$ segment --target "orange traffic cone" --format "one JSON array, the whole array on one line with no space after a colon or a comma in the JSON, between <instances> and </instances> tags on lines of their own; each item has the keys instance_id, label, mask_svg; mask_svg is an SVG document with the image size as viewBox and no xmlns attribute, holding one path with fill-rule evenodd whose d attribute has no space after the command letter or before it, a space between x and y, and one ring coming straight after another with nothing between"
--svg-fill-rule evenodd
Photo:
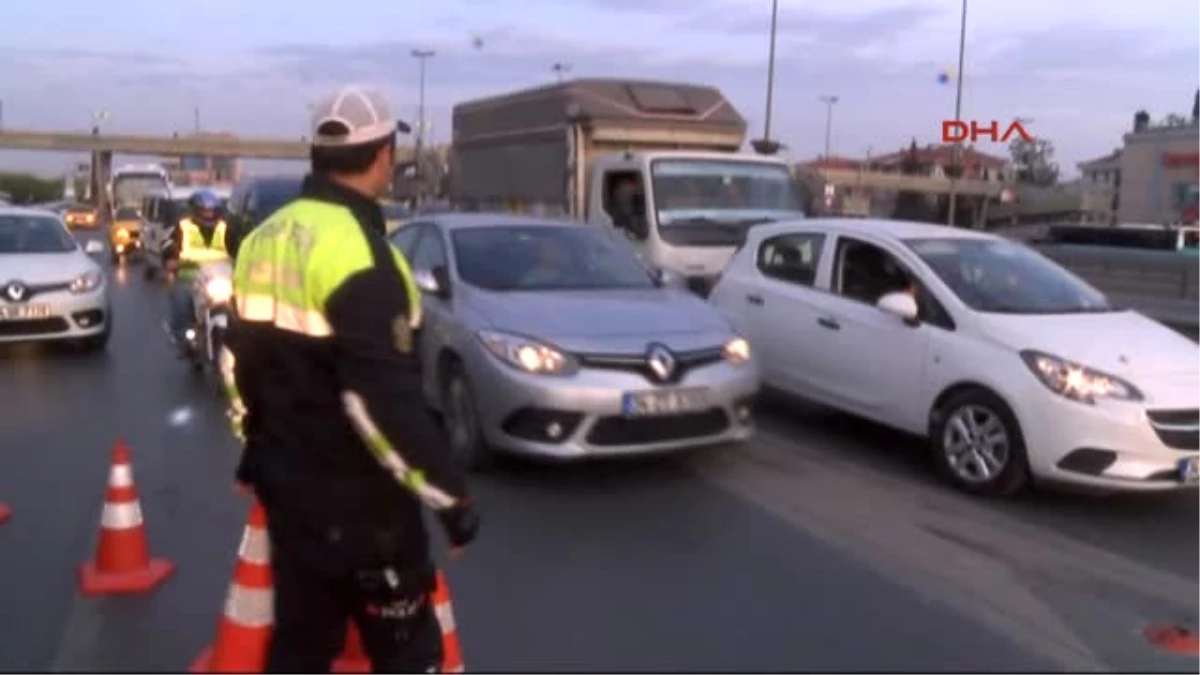
<instances>
[{"instance_id":1,"label":"orange traffic cone","mask_svg":"<svg viewBox=\"0 0 1200 675\"><path fill-rule=\"evenodd\" d=\"M4 503L0 502L0 525L2 525L10 519L11 515L11 509Z\"/></svg>"},{"instance_id":2,"label":"orange traffic cone","mask_svg":"<svg viewBox=\"0 0 1200 675\"><path fill-rule=\"evenodd\" d=\"M118 441L113 452L107 492L101 518L101 529L94 561L85 562L79 569L80 589L86 595L147 592L162 582L174 571L174 564L164 559L150 558L139 499L135 488L129 450L123 441Z\"/></svg>"},{"instance_id":3,"label":"orange traffic cone","mask_svg":"<svg viewBox=\"0 0 1200 675\"><path fill-rule=\"evenodd\" d=\"M239 549L238 560L218 627L215 643L198 657L189 670L194 673L264 673L273 621L273 586L270 565L270 546L266 528L266 514L256 501L251 510Z\"/></svg>"},{"instance_id":4,"label":"orange traffic cone","mask_svg":"<svg viewBox=\"0 0 1200 675\"><path fill-rule=\"evenodd\" d=\"M335 662L332 669L333 673L346 675L355 674L371 673L371 664L363 649L361 637L352 620L349 625L345 647L342 653Z\"/></svg>"},{"instance_id":5,"label":"orange traffic cone","mask_svg":"<svg viewBox=\"0 0 1200 675\"><path fill-rule=\"evenodd\" d=\"M448 585L443 572L438 571L436 577L436 584L433 596L434 610L441 628L443 645L442 673L464 673L464 666L460 642L458 636L452 608Z\"/></svg>"}]
</instances>

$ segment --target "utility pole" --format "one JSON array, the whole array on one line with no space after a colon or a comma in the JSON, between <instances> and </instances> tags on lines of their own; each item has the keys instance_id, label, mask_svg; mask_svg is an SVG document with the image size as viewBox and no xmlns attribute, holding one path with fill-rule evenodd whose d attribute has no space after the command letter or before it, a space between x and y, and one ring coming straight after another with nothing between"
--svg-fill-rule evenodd
<instances>
[{"instance_id":1,"label":"utility pole","mask_svg":"<svg viewBox=\"0 0 1200 675\"><path fill-rule=\"evenodd\" d=\"M414 147L414 183L416 187L416 201L418 205L423 201L424 194L423 175L423 148L426 124L425 113L426 61L436 53L431 49L413 49L411 55L419 61L419 81L418 124Z\"/></svg>"},{"instance_id":2,"label":"utility pole","mask_svg":"<svg viewBox=\"0 0 1200 675\"><path fill-rule=\"evenodd\" d=\"M962 0L957 76L955 110L954 121L961 121L961 111L963 76L965 57L965 42L967 11L967 0ZM962 172L962 151L961 141L954 145L952 156L953 168L954 173L951 177L948 205L948 216L947 225L951 227L955 226L957 204L957 182Z\"/></svg>"},{"instance_id":3,"label":"utility pole","mask_svg":"<svg viewBox=\"0 0 1200 675\"><path fill-rule=\"evenodd\" d=\"M557 79L560 83L564 81L564 76L572 70L572 66L569 64L561 62L556 62L550 67L556 74Z\"/></svg>"},{"instance_id":4,"label":"utility pole","mask_svg":"<svg viewBox=\"0 0 1200 675\"><path fill-rule=\"evenodd\" d=\"M821 95L818 99L826 105L827 111L825 133L824 156L827 160L830 156L831 150L831 127L833 106L839 101L838 95Z\"/></svg>"},{"instance_id":5,"label":"utility pole","mask_svg":"<svg viewBox=\"0 0 1200 675\"><path fill-rule=\"evenodd\" d=\"M763 137L753 142L752 146L758 154L769 155L775 155L780 148L780 144L771 139L771 128L773 104L774 77L775 71L778 10L778 0L772 0L772 5L769 40L769 48Z\"/></svg>"},{"instance_id":6,"label":"utility pole","mask_svg":"<svg viewBox=\"0 0 1200 675\"><path fill-rule=\"evenodd\" d=\"M194 108L194 130L197 135L201 133L201 118L199 105Z\"/></svg>"}]
</instances>

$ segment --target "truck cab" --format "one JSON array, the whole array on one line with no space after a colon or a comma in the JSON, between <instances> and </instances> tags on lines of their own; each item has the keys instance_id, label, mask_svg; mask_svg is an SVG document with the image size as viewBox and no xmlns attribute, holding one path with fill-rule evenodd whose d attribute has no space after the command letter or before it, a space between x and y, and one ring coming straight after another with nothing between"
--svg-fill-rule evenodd
<instances>
[{"instance_id":1,"label":"truck cab","mask_svg":"<svg viewBox=\"0 0 1200 675\"><path fill-rule=\"evenodd\" d=\"M803 217L810 203L806 190L783 159L745 153L746 122L720 90L697 84L588 78L457 104L453 112L453 139L449 159L449 197L454 208L472 211L494 210L571 217L589 225L619 230L631 240L647 265L686 277L692 290L705 294L754 223Z\"/></svg>"},{"instance_id":2,"label":"truck cab","mask_svg":"<svg viewBox=\"0 0 1200 675\"><path fill-rule=\"evenodd\" d=\"M770 221L803 217L808 204L803 191L787 165L776 159L744 154L684 151L629 152L597 158L590 167L586 220L590 224L619 230L632 242L646 263L684 276L692 289L705 295L752 225Z\"/></svg>"}]
</instances>

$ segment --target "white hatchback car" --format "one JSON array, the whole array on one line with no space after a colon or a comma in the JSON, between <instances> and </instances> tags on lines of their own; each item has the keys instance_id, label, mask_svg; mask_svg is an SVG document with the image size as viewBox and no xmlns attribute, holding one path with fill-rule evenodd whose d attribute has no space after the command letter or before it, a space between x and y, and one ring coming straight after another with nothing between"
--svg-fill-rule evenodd
<instances>
[{"instance_id":1,"label":"white hatchback car","mask_svg":"<svg viewBox=\"0 0 1200 675\"><path fill-rule=\"evenodd\" d=\"M1164 490L1196 485L1200 433L1200 351L1195 343L1139 313L1111 308L1105 296L1063 268L1025 246L987 234L932 225L882 220L817 219L757 226L731 262L709 299L751 344L762 365L763 384L931 439L935 461L951 481L973 493L1010 494L1033 478L1118 490Z\"/></svg>"},{"instance_id":2,"label":"white hatchback car","mask_svg":"<svg viewBox=\"0 0 1200 675\"><path fill-rule=\"evenodd\" d=\"M51 212L32 208L0 207L0 343L32 341L75 340L88 349L100 350L105 347L111 333L111 304L104 270L87 253L105 250L99 241L89 242L89 252L81 247L60 217Z\"/></svg>"}]
</instances>

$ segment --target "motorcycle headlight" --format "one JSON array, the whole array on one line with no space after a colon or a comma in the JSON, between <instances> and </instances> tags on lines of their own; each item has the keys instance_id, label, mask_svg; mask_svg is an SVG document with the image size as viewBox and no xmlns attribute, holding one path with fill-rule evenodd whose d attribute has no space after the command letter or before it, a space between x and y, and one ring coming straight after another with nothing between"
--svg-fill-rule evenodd
<instances>
[{"instance_id":1,"label":"motorcycle headlight","mask_svg":"<svg viewBox=\"0 0 1200 675\"><path fill-rule=\"evenodd\" d=\"M742 365L750 361L751 355L751 351L749 343L743 338L739 337L735 337L725 343L722 353L725 360L734 365Z\"/></svg>"},{"instance_id":2,"label":"motorcycle headlight","mask_svg":"<svg viewBox=\"0 0 1200 675\"><path fill-rule=\"evenodd\" d=\"M1019 355L1038 380L1052 391L1067 398L1084 403L1094 404L1096 399L1105 398L1128 401L1139 401L1143 399L1142 393L1133 385L1115 376L1080 365L1059 357L1033 350L1024 350Z\"/></svg>"},{"instance_id":3,"label":"motorcycle headlight","mask_svg":"<svg viewBox=\"0 0 1200 675\"><path fill-rule=\"evenodd\" d=\"M214 278L207 281L204 287L205 293L211 303L223 303L228 301L232 297L233 289L231 279L223 278Z\"/></svg>"},{"instance_id":4,"label":"motorcycle headlight","mask_svg":"<svg viewBox=\"0 0 1200 675\"><path fill-rule=\"evenodd\" d=\"M98 270L91 270L77 277L71 281L69 289L72 293L80 294L92 291L99 287L103 281L103 274Z\"/></svg>"},{"instance_id":5,"label":"motorcycle headlight","mask_svg":"<svg viewBox=\"0 0 1200 675\"><path fill-rule=\"evenodd\" d=\"M495 331L484 330L478 333L479 338L490 353L510 366L529 373L552 375L565 375L573 373L577 368L577 363L574 358L551 346L529 338Z\"/></svg>"}]
</instances>

